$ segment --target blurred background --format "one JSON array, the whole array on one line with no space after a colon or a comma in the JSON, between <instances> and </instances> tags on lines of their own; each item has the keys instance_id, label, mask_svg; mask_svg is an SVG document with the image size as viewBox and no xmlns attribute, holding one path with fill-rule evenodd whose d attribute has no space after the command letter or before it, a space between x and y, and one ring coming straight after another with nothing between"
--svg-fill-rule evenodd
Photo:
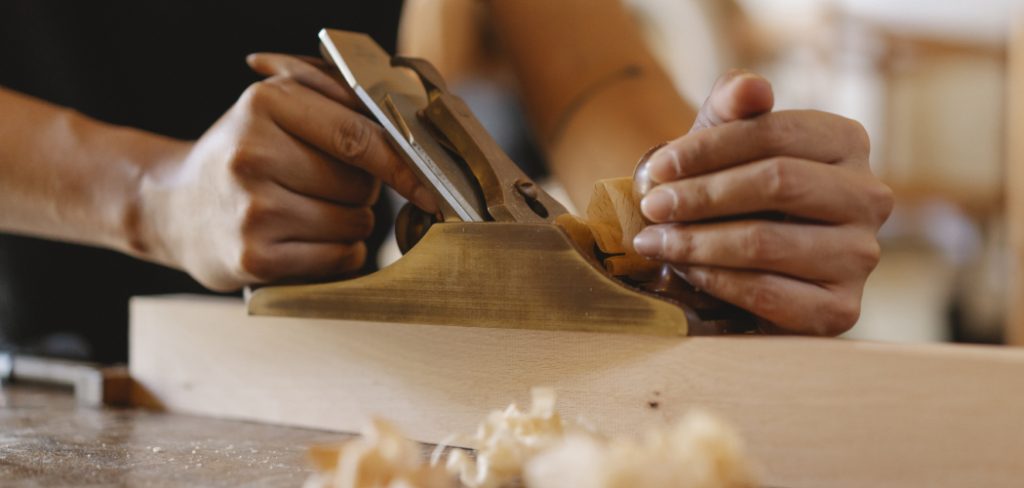
<instances>
[{"instance_id":1,"label":"blurred background","mask_svg":"<svg viewBox=\"0 0 1024 488\"><path fill-rule=\"evenodd\" d=\"M1015 65L1024 66L1024 36L1015 43L1016 19L1023 0L625 0L654 50L683 93L698 106L718 76L731 67L744 67L765 75L775 84L777 108L817 108L860 120L872 135L872 168L895 191L898 207L882 231L883 260L867 284L861 320L848 336L864 339L903 342L936 342L945 341L1024 344L1024 294L1015 282L1019 269L1011 249L1023 250L1024 206L1009 187L1024 191L1024 170L1018 176L1014 162L1024 165L1024 154L1008 134L1024 134L1024 120L1014 120L1015 87L1024 83ZM517 162L536 159L517 117L515 98L494 87L468 80L459 85L460 92ZM438 10L438 29L451 38L445 53L425 53L439 64L459 63L458 46L472 46L472 34L459 34L460 14ZM415 34L405 41L414 46Z\"/></svg>"}]
</instances>

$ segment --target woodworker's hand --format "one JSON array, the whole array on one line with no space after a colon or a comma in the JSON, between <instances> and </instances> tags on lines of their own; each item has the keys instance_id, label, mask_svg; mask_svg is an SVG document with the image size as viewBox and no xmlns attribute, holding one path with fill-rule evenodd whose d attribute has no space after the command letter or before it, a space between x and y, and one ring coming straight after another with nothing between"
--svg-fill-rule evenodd
<instances>
[{"instance_id":1,"label":"woodworker's hand","mask_svg":"<svg viewBox=\"0 0 1024 488\"><path fill-rule=\"evenodd\" d=\"M364 242L373 228L374 216L369 206L379 197L379 178L428 211L437 209L432 197L388 143L382 128L359 112L359 102L349 90L309 62L288 55L252 55L248 61L255 70L271 77L251 85L225 115L197 141L184 147L180 156L148 170L143 179L139 217L143 237L157 249L146 249L155 259L184 269L206 286L215 290L233 290L247 284L295 278L310 278L342 275L361 268L366 254Z\"/></svg>"},{"instance_id":2,"label":"woodworker's hand","mask_svg":"<svg viewBox=\"0 0 1024 488\"><path fill-rule=\"evenodd\" d=\"M785 332L824 335L838 335L853 326L858 319L864 283L881 258L876 233L893 208L892 191L872 174L869 165L869 138L859 123L836 115L815 111L772 111L773 97L770 84L761 77L737 70L721 78L704 104L690 133L667 144L649 159L648 173L653 187L641 202L644 215L654 223L636 236L634 244L638 253L669 262L692 284L710 294L748 310ZM767 211L785 218L765 218Z\"/></svg>"}]
</instances>

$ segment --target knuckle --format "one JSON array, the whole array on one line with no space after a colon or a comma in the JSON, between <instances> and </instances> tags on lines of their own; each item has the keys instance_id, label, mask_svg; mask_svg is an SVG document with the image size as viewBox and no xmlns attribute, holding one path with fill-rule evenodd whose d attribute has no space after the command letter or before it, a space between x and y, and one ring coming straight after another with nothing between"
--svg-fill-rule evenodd
<instances>
[{"instance_id":1,"label":"knuckle","mask_svg":"<svg viewBox=\"0 0 1024 488\"><path fill-rule=\"evenodd\" d=\"M238 267L239 274L251 276L261 281L271 281L277 277L277 267L274 259L270 257L268 252L261 245L255 244L248 244L242 250L239 256Z\"/></svg>"},{"instance_id":2,"label":"knuckle","mask_svg":"<svg viewBox=\"0 0 1024 488\"><path fill-rule=\"evenodd\" d=\"M781 297L778 291L773 287L763 284L757 284L744 294L747 304L747 309L758 315L765 317L770 317L776 315L776 311L780 308Z\"/></svg>"},{"instance_id":3,"label":"knuckle","mask_svg":"<svg viewBox=\"0 0 1024 488\"><path fill-rule=\"evenodd\" d=\"M228 157L228 170L235 176L241 178L252 178L256 176L260 173L263 160L262 156L256 145L246 139L241 139L234 144L231 148Z\"/></svg>"},{"instance_id":4,"label":"knuckle","mask_svg":"<svg viewBox=\"0 0 1024 488\"><path fill-rule=\"evenodd\" d=\"M355 172L347 174L343 177L342 187L346 190L340 190L339 193L345 193L350 203L357 206L371 206L375 204L379 196L382 184L380 180L365 171L357 170ZM356 169L350 167L346 169Z\"/></svg>"},{"instance_id":5,"label":"knuckle","mask_svg":"<svg viewBox=\"0 0 1024 488\"><path fill-rule=\"evenodd\" d=\"M240 100L242 105L251 109L259 110L267 107L279 94L281 88L268 80L264 80L252 84L244 91Z\"/></svg>"},{"instance_id":6,"label":"knuckle","mask_svg":"<svg viewBox=\"0 0 1024 488\"><path fill-rule=\"evenodd\" d=\"M285 74L281 74L270 77L262 82L274 90L274 94L280 94L287 93L299 85L294 78Z\"/></svg>"},{"instance_id":7,"label":"knuckle","mask_svg":"<svg viewBox=\"0 0 1024 488\"><path fill-rule=\"evenodd\" d=\"M778 112L754 119L753 123L759 125L760 143L766 150L772 153L782 153L790 149L793 143L796 131L794 119L791 115L785 112Z\"/></svg>"},{"instance_id":8,"label":"knuckle","mask_svg":"<svg viewBox=\"0 0 1024 488\"><path fill-rule=\"evenodd\" d=\"M282 212L275 206L258 199L254 199L249 202L244 211L241 222L240 228L243 237L247 240L252 240L253 236L274 225L274 222L279 220Z\"/></svg>"},{"instance_id":9,"label":"knuckle","mask_svg":"<svg viewBox=\"0 0 1024 488\"><path fill-rule=\"evenodd\" d=\"M369 150L374 135L372 127L355 116L342 119L338 124L333 134L333 138L332 145L335 150L337 156L348 162L362 159Z\"/></svg>"},{"instance_id":10,"label":"knuckle","mask_svg":"<svg viewBox=\"0 0 1024 488\"><path fill-rule=\"evenodd\" d=\"M748 258L754 263L763 264L770 264L780 261L786 254L782 244L782 237L778 231L770 226L759 224L754 224L746 232L741 242Z\"/></svg>"},{"instance_id":11,"label":"knuckle","mask_svg":"<svg viewBox=\"0 0 1024 488\"><path fill-rule=\"evenodd\" d=\"M705 156L711 152L713 144L713 139L715 131L709 130L704 130L690 136L689 143L680 145L676 148L674 154L678 159L679 167L673 169L678 178L700 171L696 166Z\"/></svg>"},{"instance_id":12,"label":"knuckle","mask_svg":"<svg viewBox=\"0 0 1024 488\"><path fill-rule=\"evenodd\" d=\"M671 262L678 263L684 263L688 262L694 251L694 238L693 234L684 230L676 229L664 229L666 236L663 252L663 258Z\"/></svg>"},{"instance_id":13,"label":"knuckle","mask_svg":"<svg viewBox=\"0 0 1024 488\"><path fill-rule=\"evenodd\" d=\"M887 220L893 211L895 204L895 198L893 190L889 186L879 182L869 190L869 197L872 206L875 210L875 216L879 226Z\"/></svg>"},{"instance_id":14,"label":"knuckle","mask_svg":"<svg viewBox=\"0 0 1024 488\"><path fill-rule=\"evenodd\" d=\"M345 200L347 204L359 207L366 206L372 206L375 202L373 188L368 186L361 185L346 192L345 196Z\"/></svg>"},{"instance_id":15,"label":"knuckle","mask_svg":"<svg viewBox=\"0 0 1024 488\"><path fill-rule=\"evenodd\" d=\"M375 217L374 212L369 208L365 207L360 209L359 209L352 220L352 224L355 230L354 234L358 240L364 240L370 237L374 231Z\"/></svg>"},{"instance_id":16,"label":"knuckle","mask_svg":"<svg viewBox=\"0 0 1024 488\"><path fill-rule=\"evenodd\" d=\"M347 273L359 270L365 262L367 251L364 243L358 243L348 246L343 246L338 253L335 259L335 269L340 273Z\"/></svg>"},{"instance_id":17,"label":"knuckle","mask_svg":"<svg viewBox=\"0 0 1024 488\"><path fill-rule=\"evenodd\" d=\"M382 181L376 178L370 177L362 187L365 192L361 201L362 205L373 206L379 200L382 186Z\"/></svg>"},{"instance_id":18,"label":"knuckle","mask_svg":"<svg viewBox=\"0 0 1024 488\"><path fill-rule=\"evenodd\" d=\"M861 310L859 300L853 296L838 296L826 307L825 316L825 328L822 332L822 335L839 335L851 329L856 324L860 317Z\"/></svg>"},{"instance_id":19,"label":"knuckle","mask_svg":"<svg viewBox=\"0 0 1024 488\"><path fill-rule=\"evenodd\" d=\"M689 215L700 215L715 207L715 202L707 181L700 181L687 188L673 189L677 195L681 195L684 200L684 204L677 207L674 211L677 218Z\"/></svg>"},{"instance_id":20,"label":"knuckle","mask_svg":"<svg viewBox=\"0 0 1024 488\"><path fill-rule=\"evenodd\" d=\"M408 194L416 189L419 184L419 181L415 174L407 167L403 166L395 166L391 168L386 176L386 180L389 181L396 191L404 194Z\"/></svg>"},{"instance_id":21,"label":"knuckle","mask_svg":"<svg viewBox=\"0 0 1024 488\"><path fill-rule=\"evenodd\" d=\"M871 142L869 133L862 123L853 119L846 119L848 127L848 132L850 136L850 140L856 152L865 156L869 155L871 150Z\"/></svg>"},{"instance_id":22,"label":"knuckle","mask_svg":"<svg viewBox=\"0 0 1024 488\"><path fill-rule=\"evenodd\" d=\"M861 262L864 264L865 271L869 273L875 269L881 260L881 247L877 239L872 237L862 246L859 253Z\"/></svg>"},{"instance_id":23,"label":"knuckle","mask_svg":"<svg viewBox=\"0 0 1024 488\"><path fill-rule=\"evenodd\" d=\"M802 182L794 173L794 168L791 161L785 158L776 157L766 161L762 170L763 187L771 200L780 203L788 203L800 199L803 191Z\"/></svg>"}]
</instances>

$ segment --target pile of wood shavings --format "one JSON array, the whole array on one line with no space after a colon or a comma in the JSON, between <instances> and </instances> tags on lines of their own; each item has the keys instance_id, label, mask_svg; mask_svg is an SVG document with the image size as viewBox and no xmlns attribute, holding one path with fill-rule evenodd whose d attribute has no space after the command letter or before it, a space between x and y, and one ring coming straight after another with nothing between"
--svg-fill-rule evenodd
<instances>
[{"instance_id":1,"label":"pile of wood shavings","mask_svg":"<svg viewBox=\"0 0 1024 488\"><path fill-rule=\"evenodd\" d=\"M618 438L609 440L583 435L568 435L556 446L537 455L525 465L524 485L530 488L630 488L635 487L744 488L757 486L753 470L744 453L742 442L737 433L722 421L703 411L693 410L679 422L666 429L648 431L641 439Z\"/></svg>"},{"instance_id":2,"label":"pile of wood shavings","mask_svg":"<svg viewBox=\"0 0 1024 488\"><path fill-rule=\"evenodd\" d=\"M313 446L310 450L310 456L317 470L304 484L304 488L453 488L457 486L453 477L440 468L431 466L424 462L420 445L407 439L390 422L375 420L362 434L361 438L338 445Z\"/></svg>"},{"instance_id":3,"label":"pile of wood shavings","mask_svg":"<svg viewBox=\"0 0 1024 488\"><path fill-rule=\"evenodd\" d=\"M522 478L524 466L538 454L554 447L562 441L568 431L583 433L582 429L564 422L555 409L555 391L548 388L533 388L532 393L532 404L528 411L520 411L515 404L510 405L503 411L494 411L478 426L476 434L471 437L454 437L440 444L432 457L432 464L437 465L445 444L455 442L467 446L476 452L475 460L462 450L452 450L447 459L446 466L449 472L457 474L463 485L468 488L496 488L516 482Z\"/></svg>"},{"instance_id":4,"label":"pile of wood shavings","mask_svg":"<svg viewBox=\"0 0 1024 488\"><path fill-rule=\"evenodd\" d=\"M474 436L454 436L447 441L469 446L476 452L475 458L466 451L454 449L449 452L443 469L440 465L446 442L436 449L429 465L424 462L417 444L406 439L386 422L376 421L361 439L336 447L316 447L310 452L319 470L306 483L307 488L503 488L513 487L538 488L622 488L643 486L649 488L746 488L756 486L756 480L738 434L722 421L703 411L693 411L671 427L647 432L641 439L606 439L575 424L563 421L555 409L555 393L549 389L534 389L531 409L521 412L514 404L502 411L494 411L481 423Z\"/></svg>"}]
</instances>

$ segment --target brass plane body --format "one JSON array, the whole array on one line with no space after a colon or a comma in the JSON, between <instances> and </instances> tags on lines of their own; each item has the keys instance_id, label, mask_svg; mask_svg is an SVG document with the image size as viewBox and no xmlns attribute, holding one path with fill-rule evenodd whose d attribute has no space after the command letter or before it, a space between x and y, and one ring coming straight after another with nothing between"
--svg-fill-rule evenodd
<instances>
[{"instance_id":1,"label":"brass plane body","mask_svg":"<svg viewBox=\"0 0 1024 488\"><path fill-rule=\"evenodd\" d=\"M583 256L561 228L553 224L488 222L484 223L442 223L433 225L420 242L395 263L370 275L350 280L323 284L264 287L253 291L249 299L249 310L251 314L296 316L407 323L550 330L566 330L668 335L684 335L688 331L685 311L675 304L634 290L604 274Z\"/></svg>"}]
</instances>

